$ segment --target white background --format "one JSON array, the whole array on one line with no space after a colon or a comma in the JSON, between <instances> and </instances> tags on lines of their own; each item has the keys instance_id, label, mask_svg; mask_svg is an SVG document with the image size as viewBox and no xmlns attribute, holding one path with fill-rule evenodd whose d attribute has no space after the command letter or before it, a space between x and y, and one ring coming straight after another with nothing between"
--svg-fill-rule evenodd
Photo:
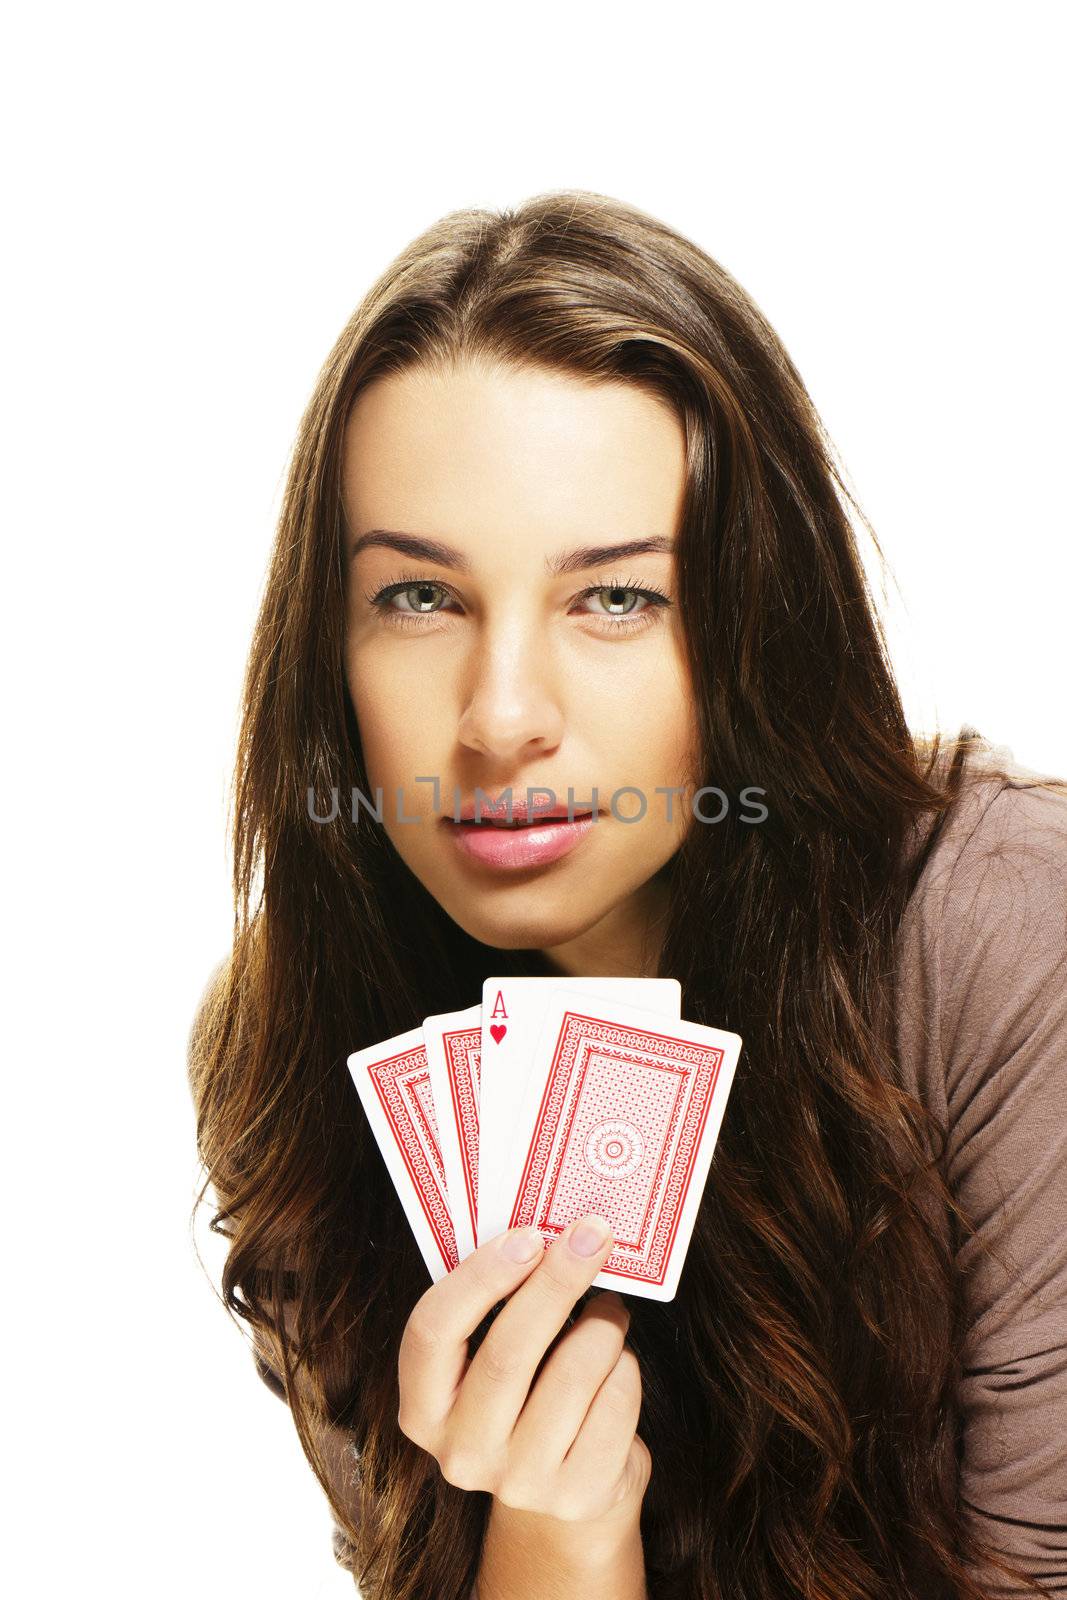
<instances>
[{"instance_id":1,"label":"white background","mask_svg":"<svg viewBox=\"0 0 1067 1600\"><path fill-rule=\"evenodd\" d=\"M7 700L8 1034L5 1456L13 1472L4 1555L20 1598L100 1590L119 1597L247 1594L289 1600L354 1593L330 1552L328 1512L283 1405L266 1391L195 1258L187 1224L196 1173L183 1047L197 995L228 944L231 914L225 814L240 683L288 452L320 362L367 285L409 239L444 212L470 203L500 207L553 187L586 187L636 203L688 234L739 278L781 333L822 414L890 562L893 637L915 725L974 723L1026 764L1065 774L1063 445L1062 55L1055 4L580 6L201 5L33 5L11 15L4 38L4 441L7 451L4 617Z\"/></svg>"}]
</instances>

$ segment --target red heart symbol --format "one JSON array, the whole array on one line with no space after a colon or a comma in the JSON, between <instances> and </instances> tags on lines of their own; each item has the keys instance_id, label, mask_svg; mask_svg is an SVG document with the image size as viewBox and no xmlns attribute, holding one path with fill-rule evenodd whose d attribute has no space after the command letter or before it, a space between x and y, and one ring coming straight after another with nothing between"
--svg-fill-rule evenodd
<instances>
[{"instance_id":1,"label":"red heart symbol","mask_svg":"<svg viewBox=\"0 0 1067 1600\"><path fill-rule=\"evenodd\" d=\"M490 1033L494 1041L500 1043L507 1031L506 1025L500 1024L492 1024L490 1027Z\"/></svg>"}]
</instances>

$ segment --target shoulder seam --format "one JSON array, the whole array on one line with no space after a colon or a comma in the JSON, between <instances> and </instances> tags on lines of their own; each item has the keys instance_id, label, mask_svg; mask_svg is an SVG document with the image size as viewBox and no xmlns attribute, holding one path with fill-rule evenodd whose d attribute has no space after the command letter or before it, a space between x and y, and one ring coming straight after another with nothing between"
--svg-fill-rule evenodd
<instances>
[{"instance_id":1,"label":"shoulder seam","mask_svg":"<svg viewBox=\"0 0 1067 1600\"><path fill-rule=\"evenodd\" d=\"M945 909L959 862L964 851L991 807L1008 785L1001 779L987 799L955 854L950 867L941 884L938 901L936 942L937 946L937 1002L936 1037L938 1069L947 1097L948 1089L947 1069L944 1056L942 1028L944 1005L944 971L943 966Z\"/></svg>"}]
</instances>

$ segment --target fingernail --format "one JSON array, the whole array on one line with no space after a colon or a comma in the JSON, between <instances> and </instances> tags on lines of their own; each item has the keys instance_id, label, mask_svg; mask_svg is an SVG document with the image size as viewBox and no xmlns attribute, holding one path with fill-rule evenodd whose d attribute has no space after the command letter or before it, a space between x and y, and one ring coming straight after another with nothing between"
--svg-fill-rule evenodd
<instances>
[{"instance_id":1,"label":"fingernail","mask_svg":"<svg viewBox=\"0 0 1067 1600\"><path fill-rule=\"evenodd\" d=\"M599 1251L609 1237L610 1229L603 1219L594 1216L586 1219L574 1230L569 1239L569 1246L572 1252L581 1257L590 1257Z\"/></svg>"},{"instance_id":2,"label":"fingernail","mask_svg":"<svg viewBox=\"0 0 1067 1600\"><path fill-rule=\"evenodd\" d=\"M531 1229L514 1230L505 1235L500 1252L511 1261L523 1263L533 1259L544 1247L540 1233Z\"/></svg>"}]
</instances>

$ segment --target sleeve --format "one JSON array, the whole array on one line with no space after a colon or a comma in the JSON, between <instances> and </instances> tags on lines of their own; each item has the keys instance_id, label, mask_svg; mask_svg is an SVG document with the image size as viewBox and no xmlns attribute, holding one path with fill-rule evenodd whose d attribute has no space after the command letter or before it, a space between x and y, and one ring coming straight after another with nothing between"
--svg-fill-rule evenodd
<instances>
[{"instance_id":1,"label":"sleeve","mask_svg":"<svg viewBox=\"0 0 1067 1600\"><path fill-rule=\"evenodd\" d=\"M342 1429L320 1418L317 1424L318 1445L324 1456L331 1484L340 1494L352 1517L359 1523L354 1508L356 1504L354 1489L355 1478L359 1471L358 1456L350 1436ZM287 1405L288 1399L283 1378L268 1356L258 1332L253 1341L253 1359L257 1373L266 1386ZM348 1537L335 1521L332 1534L333 1554L340 1567L355 1576L355 1551Z\"/></svg>"},{"instance_id":2,"label":"sleeve","mask_svg":"<svg viewBox=\"0 0 1067 1600\"><path fill-rule=\"evenodd\" d=\"M959 1487L964 1514L992 1549L1056 1594L1067 1596L1067 794L1048 787L997 791L954 861L942 905L940 1042L948 1115L948 1181L975 1224L956 1254L965 1294L966 1322L959 1404L962 1452ZM991 1595L1014 1596L1030 1593L994 1570L980 1574Z\"/></svg>"},{"instance_id":3,"label":"sleeve","mask_svg":"<svg viewBox=\"0 0 1067 1600\"><path fill-rule=\"evenodd\" d=\"M324 1432L320 1437L320 1443L325 1449L330 1468L331 1482L351 1484L351 1474L358 1473L358 1455L348 1435L342 1430L329 1424L319 1423ZM352 1574L356 1583L356 1551L344 1531L334 1521L332 1538L334 1557L340 1567ZM254 1344L254 1361L257 1373L269 1389L287 1404L287 1398L284 1383L279 1374L264 1357L259 1341ZM478 1600L478 1588L475 1582L466 1600ZM358 1518L353 1510L352 1514L358 1525Z\"/></svg>"}]
</instances>

